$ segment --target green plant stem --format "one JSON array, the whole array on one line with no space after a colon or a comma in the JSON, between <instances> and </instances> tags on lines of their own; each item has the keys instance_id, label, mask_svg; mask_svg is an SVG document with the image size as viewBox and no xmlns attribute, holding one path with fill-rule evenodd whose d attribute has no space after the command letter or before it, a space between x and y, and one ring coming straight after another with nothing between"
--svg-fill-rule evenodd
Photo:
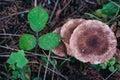
<instances>
[{"instance_id":1,"label":"green plant stem","mask_svg":"<svg viewBox=\"0 0 120 80\"><path fill-rule=\"evenodd\" d=\"M103 21L103 20L98 17L94 15L89 13L86 13L84 14L94 18L98 20Z\"/></svg>"},{"instance_id":2,"label":"green plant stem","mask_svg":"<svg viewBox=\"0 0 120 80\"><path fill-rule=\"evenodd\" d=\"M38 37L39 39L38 33L37 31L36 34L36 39L38 43ZM37 50L38 46L37 44L35 47L35 53L37 53L37 52L38 48Z\"/></svg>"}]
</instances>

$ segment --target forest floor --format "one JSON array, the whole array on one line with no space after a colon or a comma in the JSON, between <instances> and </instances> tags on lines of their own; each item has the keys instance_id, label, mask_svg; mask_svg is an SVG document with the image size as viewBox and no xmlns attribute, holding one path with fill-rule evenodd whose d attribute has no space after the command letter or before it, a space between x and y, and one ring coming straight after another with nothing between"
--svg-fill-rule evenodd
<instances>
[{"instance_id":1,"label":"forest floor","mask_svg":"<svg viewBox=\"0 0 120 80\"><path fill-rule=\"evenodd\" d=\"M102 8L104 3L105 4L107 3L111 0L104 0L106 1L98 0L2 0L4 1L0 1L0 80L15 80L13 77L12 70L9 70L9 65L8 67L7 61L11 52L15 52L19 50L20 50L18 42L21 35L25 33L29 33L35 35L37 34L31 30L30 27L27 17L28 12L37 5L41 5L48 13L49 15L49 19L47 23L45 28L40 32L39 31L38 36L40 36L46 33L51 32L56 28L61 26L69 19L76 18L93 19L97 19L93 16L89 16L92 14L97 10ZM46 65L47 63L47 59L49 52L49 51L44 50L37 47L36 48L29 51L25 51L26 56L28 60L28 62L25 69L26 71L25 75L26 79L31 80L81 80L120 80L120 74L118 71L110 72L107 68L103 70L98 71L92 68L91 64L87 63L83 63L69 56L66 58L60 57L53 54L50 55L53 57L49 58L54 62L55 65L51 64ZM116 32L120 29L120 25L117 25L118 21L120 21L120 13L119 11L117 15L114 19L111 17L107 17L107 19L110 23L109 26L113 25L113 29L114 28ZM120 34L119 36L120 31L117 35L118 45L118 49L120 49L120 44L119 46L120 40ZM17 80L21 80L20 78L16 79ZM47 56L46 57L46 58L43 57Z\"/></svg>"}]
</instances>

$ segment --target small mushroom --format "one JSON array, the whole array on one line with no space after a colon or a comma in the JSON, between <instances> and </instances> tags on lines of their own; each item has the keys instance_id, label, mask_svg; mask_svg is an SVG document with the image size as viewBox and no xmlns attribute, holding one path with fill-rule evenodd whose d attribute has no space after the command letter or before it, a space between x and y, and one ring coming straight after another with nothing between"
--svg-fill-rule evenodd
<instances>
[{"instance_id":1,"label":"small mushroom","mask_svg":"<svg viewBox=\"0 0 120 80\"><path fill-rule=\"evenodd\" d=\"M67 54L69 55L73 55L72 54L69 47L69 40L71 36L71 35L76 27L80 24L86 20L83 19L71 19L65 23L62 27L60 31L60 34L63 39L62 39L65 45L67 50Z\"/></svg>"},{"instance_id":2,"label":"small mushroom","mask_svg":"<svg viewBox=\"0 0 120 80\"><path fill-rule=\"evenodd\" d=\"M66 57L66 52L67 54L66 49L65 44L64 44L62 40L61 40L59 44L56 48L52 49L52 52L57 55L62 57ZM60 34L61 27L57 28L52 32L58 33L56 34Z\"/></svg>"},{"instance_id":3,"label":"small mushroom","mask_svg":"<svg viewBox=\"0 0 120 80\"><path fill-rule=\"evenodd\" d=\"M77 26L73 32L69 41L70 43L70 48L72 52L71 52L75 58L83 62L90 62L92 64L99 64L107 61L113 57L113 56L116 52L116 48L117 42L114 34L110 28L109 27L109 26L97 20L87 20L81 23L81 24Z\"/></svg>"}]
</instances>

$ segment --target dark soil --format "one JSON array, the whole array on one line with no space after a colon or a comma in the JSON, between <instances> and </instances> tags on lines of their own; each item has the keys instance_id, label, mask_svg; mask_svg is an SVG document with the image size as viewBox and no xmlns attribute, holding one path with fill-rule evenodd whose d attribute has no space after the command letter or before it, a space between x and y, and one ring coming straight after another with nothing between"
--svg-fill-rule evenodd
<instances>
[{"instance_id":1,"label":"dark soil","mask_svg":"<svg viewBox=\"0 0 120 80\"><path fill-rule=\"evenodd\" d=\"M35 0L4 0L2 1L0 0L0 75L2 78L6 78L8 80L12 80L11 77L11 73L7 73L4 66L5 66L6 61L8 58L10 53L19 49L18 42L21 35L25 33L30 33L36 35L29 27L29 23L27 19L27 17L28 11L35 7ZM38 33L38 37L39 36L52 31L56 28L59 27L69 19L72 18L79 18L92 19L92 18L84 14L88 12L91 13L100 8L102 8L102 4L104 4L108 1L107 0L103 1L98 0L50 0L52 2L48 3L49 0L41 0L37 0L37 5L41 5L47 11L49 15L49 19L44 30ZM53 80L120 80L120 75L117 71L107 79L104 78L106 78L112 73L107 70L108 69L99 71L97 71L93 69L89 63L84 64L74 59L74 62L68 61L65 62L59 69L54 71L52 66L49 66L49 68L46 76L46 80L52 80L52 76L53 78ZM29 79L32 80L35 76L36 78L39 72L40 74L40 77L43 78L45 71L45 67L41 66L42 61L40 57L40 55L35 55L36 53L44 55L46 54L44 53L48 54L48 51L45 51L36 47L37 48L30 51L29 50L30 54L26 52L27 59L28 57L29 62L27 65L27 67L31 69L31 76L29 76ZM61 59L57 56L53 56L58 62L59 65L65 58ZM119 19L114 19L116 20L112 20L112 23L114 23ZM118 43L120 43L120 36L118 39ZM118 48L120 48L120 45L118 45ZM54 73L54 78L53 76Z\"/></svg>"}]
</instances>

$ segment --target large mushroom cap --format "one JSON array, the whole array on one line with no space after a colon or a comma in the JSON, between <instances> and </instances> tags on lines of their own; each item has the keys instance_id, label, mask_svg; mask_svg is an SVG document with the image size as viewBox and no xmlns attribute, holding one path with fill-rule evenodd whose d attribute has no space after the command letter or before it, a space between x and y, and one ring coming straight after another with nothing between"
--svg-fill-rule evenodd
<instances>
[{"instance_id":1,"label":"large mushroom cap","mask_svg":"<svg viewBox=\"0 0 120 80\"><path fill-rule=\"evenodd\" d=\"M97 20L87 20L85 21L76 28L75 29L72 34L70 40L70 48L74 56L74 57L83 62L90 62L92 64L99 64L109 60L111 58L112 58L116 51L116 48L117 42L113 32L111 30L107 25Z\"/></svg>"},{"instance_id":2,"label":"large mushroom cap","mask_svg":"<svg viewBox=\"0 0 120 80\"><path fill-rule=\"evenodd\" d=\"M61 28L60 34L63 39L63 41L65 45L67 50L67 54L69 55L73 55L71 53L71 51L69 47L69 40L71 36L71 35L76 27L80 24L86 20L79 18L81 19L71 19L64 24Z\"/></svg>"}]
</instances>

